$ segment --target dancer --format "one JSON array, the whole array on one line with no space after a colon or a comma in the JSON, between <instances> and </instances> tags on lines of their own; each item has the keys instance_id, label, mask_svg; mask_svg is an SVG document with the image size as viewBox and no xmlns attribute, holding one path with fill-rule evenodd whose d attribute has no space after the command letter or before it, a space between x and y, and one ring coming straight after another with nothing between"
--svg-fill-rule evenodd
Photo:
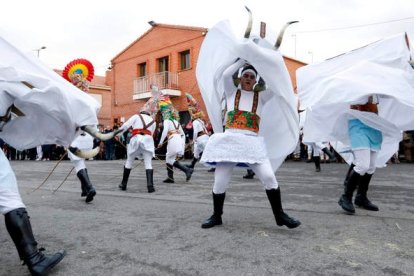
<instances>
[{"instance_id":1,"label":"dancer","mask_svg":"<svg viewBox=\"0 0 414 276\"><path fill-rule=\"evenodd\" d=\"M97 125L98 121L96 115L100 105L91 97L75 88L60 77L53 71L41 64L35 57L25 54L16 48L2 37L0 37L0 57L2 61L0 68L0 138L18 150L35 147L42 144L58 144L68 146L78 134L76 130L81 127L87 129ZM65 257L65 249L52 254L46 254L38 245L33 233L28 213L19 193L16 178L8 161L0 149L0 211L5 217L6 227L17 249L20 258L28 268L32 275L47 275L51 269Z\"/></svg>"},{"instance_id":2,"label":"dancer","mask_svg":"<svg viewBox=\"0 0 414 276\"><path fill-rule=\"evenodd\" d=\"M190 93L186 93L188 108L190 114L192 118L193 134L193 139L194 147L193 152L194 156L191 163L188 167L194 169L195 165L200 159L207 143L209 139L209 133L206 126L204 119L204 114L200 107L198 103Z\"/></svg>"},{"instance_id":3,"label":"dancer","mask_svg":"<svg viewBox=\"0 0 414 276\"><path fill-rule=\"evenodd\" d=\"M277 225L292 228L298 227L301 223L283 211L281 199L281 192L274 173L287 156L292 152L298 140L298 118L296 110L297 100L294 95L290 79L280 52L271 47L266 47L268 41L259 37L250 37L250 29L246 31L245 40L239 41L233 36L227 22L223 21L214 26L208 33L201 48L197 69L197 80L214 129L214 133L207 144L200 162L216 164L215 178L212 192L214 209L213 215L202 223L201 228L210 228L222 224L222 216L225 197L233 169L239 163L247 164L257 175L264 187L275 217ZM225 132L222 128L221 103L224 96L227 107ZM277 127L273 126L277 121ZM275 48L280 46L279 42Z\"/></svg>"},{"instance_id":4,"label":"dancer","mask_svg":"<svg viewBox=\"0 0 414 276\"><path fill-rule=\"evenodd\" d=\"M132 136L128 145L127 146L127 159L124 166L123 176L122 181L119 187L122 190L126 190L129 176L135 160L135 158L143 159L146 172L147 186L148 193L152 193L155 192L153 177L152 158L155 157L155 152L153 135L156 128L156 124L150 112L143 109L137 114L135 114L126 121L119 129L122 133L126 131L132 126Z\"/></svg>"},{"instance_id":5,"label":"dancer","mask_svg":"<svg viewBox=\"0 0 414 276\"><path fill-rule=\"evenodd\" d=\"M167 146L166 161L167 173L168 177L162 182L167 183L174 183L174 173L173 168L175 167L184 172L186 176L187 183L191 178L193 171L193 169L183 165L183 164L175 159L179 156L184 156L185 140L185 135L183 130L179 122L179 117L178 113L173 106L168 96L163 95L159 101L159 109L162 115L163 121L163 130L158 147L159 149L162 145L167 137Z\"/></svg>"},{"instance_id":6,"label":"dancer","mask_svg":"<svg viewBox=\"0 0 414 276\"><path fill-rule=\"evenodd\" d=\"M89 82L93 79L94 73L94 67L87 59L76 59L66 65L65 69L62 72L62 76L82 91L86 93L89 91ZM96 189L92 184L89 177L84 158L80 158L69 151L68 156L75 169L76 173L81 185L81 197L85 197L85 202L90 203L96 194ZM70 146L84 150L91 150L93 147L93 142L94 138L86 132L82 132L73 142Z\"/></svg>"},{"instance_id":7,"label":"dancer","mask_svg":"<svg viewBox=\"0 0 414 276\"><path fill-rule=\"evenodd\" d=\"M325 142L317 142L313 143L309 143L308 146L308 155L310 154L315 164L315 169L316 173L321 171L321 167L320 165L321 161L320 154L322 152L326 154L329 158L329 162L336 162L336 158L334 154L328 149L329 143Z\"/></svg>"},{"instance_id":8,"label":"dancer","mask_svg":"<svg viewBox=\"0 0 414 276\"><path fill-rule=\"evenodd\" d=\"M409 62L410 56L408 38L404 33L368 45L318 64L302 67L297 71L298 91L302 106L308 109L307 117L304 134L305 143L320 141L329 141L350 166L344 182L344 191L338 202L342 209L349 214L355 214L355 208L352 202L354 192L357 188L357 194L354 203L358 206L371 211L376 211L380 209L368 199L367 194L371 179L377 167L384 167L389 159L398 149L402 131L414 128L414 117L409 115L414 112L414 72Z\"/></svg>"}]
</instances>

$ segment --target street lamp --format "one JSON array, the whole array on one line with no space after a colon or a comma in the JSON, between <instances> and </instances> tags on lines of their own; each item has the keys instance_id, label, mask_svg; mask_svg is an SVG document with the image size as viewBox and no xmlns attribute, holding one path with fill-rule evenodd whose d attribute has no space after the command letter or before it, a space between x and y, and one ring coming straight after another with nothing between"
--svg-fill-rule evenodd
<instances>
[{"instance_id":1,"label":"street lamp","mask_svg":"<svg viewBox=\"0 0 414 276\"><path fill-rule=\"evenodd\" d=\"M33 50L36 51L37 51L37 56L39 59L40 51L46 49L46 46L41 46L43 47Z\"/></svg>"}]
</instances>

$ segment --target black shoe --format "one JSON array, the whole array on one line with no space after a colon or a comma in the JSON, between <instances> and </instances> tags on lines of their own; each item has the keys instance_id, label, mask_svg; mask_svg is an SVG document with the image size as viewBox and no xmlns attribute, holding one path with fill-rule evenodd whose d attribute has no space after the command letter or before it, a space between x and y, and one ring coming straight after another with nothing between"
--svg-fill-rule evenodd
<instances>
[{"instance_id":1,"label":"black shoe","mask_svg":"<svg viewBox=\"0 0 414 276\"><path fill-rule=\"evenodd\" d=\"M88 203L92 201L93 201L94 197L96 194L96 190L92 187L87 193L86 197L85 202Z\"/></svg>"},{"instance_id":2,"label":"black shoe","mask_svg":"<svg viewBox=\"0 0 414 276\"><path fill-rule=\"evenodd\" d=\"M213 215L202 223L201 228L205 229L214 227L214 226L218 225L222 225L222 220L221 216L215 215L213 213Z\"/></svg>"},{"instance_id":3,"label":"black shoe","mask_svg":"<svg viewBox=\"0 0 414 276\"><path fill-rule=\"evenodd\" d=\"M179 169L185 173L186 175L186 181L188 182L191 178L192 174L194 170L194 169L184 166L178 161L175 161L173 165L175 167Z\"/></svg>"},{"instance_id":4,"label":"black shoe","mask_svg":"<svg viewBox=\"0 0 414 276\"><path fill-rule=\"evenodd\" d=\"M31 274L32 275L41 276L46 275L44 276L48 275L50 270L55 266L63 259L66 254L65 250L61 250L57 252L52 255L47 255L43 254L44 248L40 248L38 253L29 260L27 262L25 261L28 267Z\"/></svg>"},{"instance_id":5,"label":"black shoe","mask_svg":"<svg viewBox=\"0 0 414 276\"><path fill-rule=\"evenodd\" d=\"M277 215L276 218L276 222L278 226L286 226L291 229L295 228L301 225L301 223L300 221L295 219L295 218L290 217L290 216L283 212L283 213Z\"/></svg>"},{"instance_id":6,"label":"black shoe","mask_svg":"<svg viewBox=\"0 0 414 276\"><path fill-rule=\"evenodd\" d=\"M351 214L353 214L355 213L355 209L353 203L352 205L352 200L351 200L345 196L347 195L342 195L339 200L338 203L342 208L342 209Z\"/></svg>"},{"instance_id":7,"label":"black shoe","mask_svg":"<svg viewBox=\"0 0 414 276\"><path fill-rule=\"evenodd\" d=\"M86 193L86 197L85 202L87 203L91 202L96 194L96 191L91 182L89 178L88 173L86 168L82 169L77 172L77 175L81 182L81 184Z\"/></svg>"},{"instance_id":8,"label":"black shoe","mask_svg":"<svg viewBox=\"0 0 414 276\"><path fill-rule=\"evenodd\" d=\"M253 170L248 169L247 172L247 174L242 177L245 179L253 179L255 175L255 172L254 174Z\"/></svg>"},{"instance_id":9,"label":"black shoe","mask_svg":"<svg viewBox=\"0 0 414 276\"><path fill-rule=\"evenodd\" d=\"M5 221L6 227L18 251L20 259L24 261L32 275L47 275L52 268L62 260L65 255L65 250L61 250L56 253L49 255L43 254L44 248L37 248L37 243L34 237L31 226L28 214L25 208L20 208L11 211L5 215Z\"/></svg>"},{"instance_id":10,"label":"black shoe","mask_svg":"<svg viewBox=\"0 0 414 276\"><path fill-rule=\"evenodd\" d=\"M174 178L174 176L173 165L167 163L166 165L167 169L167 178L162 182L167 183L175 183Z\"/></svg>"},{"instance_id":11,"label":"black shoe","mask_svg":"<svg viewBox=\"0 0 414 276\"><path fill-rule=\"evenodd\" d=\"M281 195L280 188L275 189L265 190L268 197L276 222L277 226L284 226L284 225L291 229L294 228L298 227L302 223L300 221L287 215L283 210L281 200Z\"/></svg>"},{"instance_id":12,"label":"black shoe","mask_svg":"<svg viewBox=\"0 0 414 276\"><path fill-rule=\"evenodd\" d=\"M379 211L379 210L378 206L372 203L367 197L367 193L372 174L370 174L366 173L366 174L362 176L360 182L358 186L357 194L354 202L358 207L363 208L367 210L374 211Z\"/></svg>"},{"instance_id":13,"label":"black shoe","mask_svg":"<svg viewBox=\"0 0 414 276\"><path fill-rule=\"evenodd\" d=\"M147 169L146 171L147 187L148 193L152 193L156 191L155 190L153 182L153 170L151 169Z\"/></svg>"},{"instance_id":14,"label":"black shoe","mask_svg":"<svg viewBox=\"0 0 414 276\"><path fill-rule=\"evenodd\" d=\"M126 168L124 165L123 178L121 184L117 187L120 187L118 188L124 191L127 190L127 185L131 170L132 169Z\"/></svg>"},{"instance_id":15,"label":"black shoe","mask_svg":"<svg viewBox=\"0 0 414 276\"><path fill-rule=\"evenodd\" d=\"M374 204L367 198L357 194L354 201L355 205L356 205L361 208L372 211L379 211L379 210L378 206Z\"/></svg>"}]
</instances>

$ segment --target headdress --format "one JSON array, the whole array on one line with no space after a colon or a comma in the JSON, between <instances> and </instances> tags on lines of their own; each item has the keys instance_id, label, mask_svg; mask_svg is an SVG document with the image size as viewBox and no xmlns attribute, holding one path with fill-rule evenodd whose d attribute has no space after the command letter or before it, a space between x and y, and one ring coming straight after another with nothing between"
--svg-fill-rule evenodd
<instances>
[{"instance_id":1,"label":"headdress","mask_svg":"<svg viewBox=\"0 0 414 276\"><path fill-rule=\"evenodd\" d=\"M62 73L62 76L73 84L77 87L83 91L88 91L89 87L89 82L93 79L94 75L94 68L92 64L88 60L84 59L75 59L66 65L66 66Z\"/></svg>"},{"instance_id":2,"label":"headdress","mask_svg":"<svg viewBox=\"0 0 414 276\"><path fill-rule=\"evenodd\" d=\"M254 74L257 78L257 71L252 65L248 64L246 64L243 68L241 72L241 74L248 72Z\"/></svg>"},{"instance_id":3,"label":"headdress","mask_svg":"<svg viewBox=\"0 0 414 276\"><path fill-rule=\"evenodd\" d=\"M204 117L204 114L200 107L200 106L196 100L191 94L187 93L186 92L186 97L188 106L188 110L191 115L193 119L201 118Z\"/></svg>"},{"instance_id":4,"label":"headdress","mask_svg":"<svg viewBox=\"0 0 414 276\"><path fill-rule=\"evenodd\" d=\"M155 116L159 109L158 105L160 98L161 94L159 91L157 86L153 85L151 86L152 92L152 97L140 108L139 112L145 112L149 114L150 116L155 117Z\"/></svg>"},{"instance_id":5,"label":"headdress","mask_svg":"<svg viewBox=\"0 0 414 276\"><path fill-rule=\"evenodd\" d=\"M158 103L158 108L162 115L164 120L168 120L168 119L172 120L176 120L179 121L179 116L178 112L174 107L168 95L160 95L160 97Z\"/></svg>"}]
</instances>

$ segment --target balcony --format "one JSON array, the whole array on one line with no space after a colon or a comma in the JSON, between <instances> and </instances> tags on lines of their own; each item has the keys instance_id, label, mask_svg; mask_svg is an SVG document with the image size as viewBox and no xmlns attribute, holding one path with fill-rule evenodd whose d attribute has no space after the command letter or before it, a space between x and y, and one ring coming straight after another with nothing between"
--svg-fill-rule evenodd
<instances>
[{"instance_id":1,"label":"balcony","mask_svg":"<svg viewBox=\"0 0 414 276\"><path fill-rule=\"evenodd\" d=\"M166 71L138 78L133 81L133 100L143 100L151 98L151 84L157 85L163 94L171 96L181 96L181 91L177 88L179 88L178 83L178 74Z\"/></svg>"}]
</instances>

